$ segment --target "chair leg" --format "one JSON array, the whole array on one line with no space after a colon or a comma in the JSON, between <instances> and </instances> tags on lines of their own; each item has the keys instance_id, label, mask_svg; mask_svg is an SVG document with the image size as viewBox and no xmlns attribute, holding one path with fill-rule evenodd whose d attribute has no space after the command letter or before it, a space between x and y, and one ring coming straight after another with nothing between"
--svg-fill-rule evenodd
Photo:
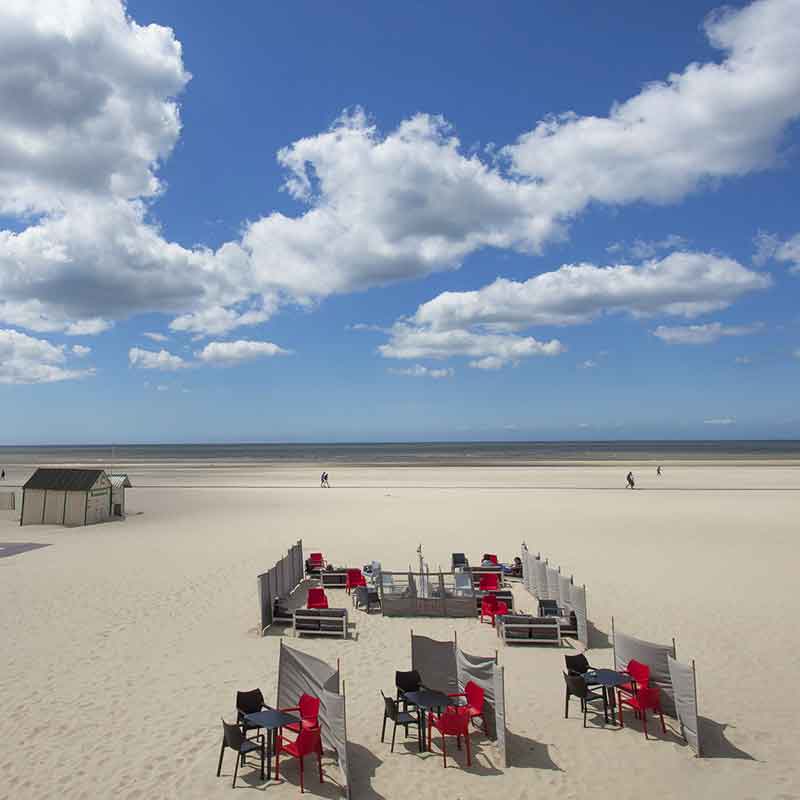
<instances>
[{"instance_id":1,"label":"chair leg","mask_svg":"<svg viewBox=\"0 0 800 800\"><path fill-rule=\"evenodd\" d=\"M382 727L381 738L381 743L383 743L385 739L385 733L386 723L387 717L384 715Z\"/></svg>"},{"instance_id":2,"label":"chair leg","mask_svg":"<svg viewBox=\"0 0 800 800\"><path fill-rule=\"evenodd\" d=\"M665 734L667 733L666 728L664 721L663 713L659 708L659 714L661 721L662 728L662 732Z\"/></svg>"},{"instance_id":3,"label":"chair leg","mask_svg":"<svg viewBox=\"0 0 800 800\"><path fill-rule=\"evenodd\" d=\"M565 711L564 716L566 720L568 718L568 714L569 702L570 696L568 691L566 691L565 696Z\"/></svg>"},{"instance_id":4,"label":"chair leg","mask_svg":"<svg viewBox=\"0 0 800 800\"><path fill-rule=\"evenodd\" d=\"M265 769L266 747L265 741L262 737L261 748L261 780L264 781L265 779Z\"/></svg>"},{"instance_id":5,"label":"chair leg","mask_svg":"<svg viewBox=\"0 0 800 800\"><path fill-rule=\"evenodd\" d=\"M319 776L319 780L322 785L323 781L322 760L321 748L317 753L318 762Z\"/></svg>"},{"instance_id":6,"label":"chair leg","mask_svg":"<svg viewBox=\"0 0 800 800\"><path fill-rule=\"evenodd\" d=\"M397 725L396 722L393 727L391 745L390 752L394 753L393 752L395 741Z\"/></svg>"},{"instance_id":7,"label":"chair leg","mask_svg":"<svg viewBox=\"0 0 800 800\"><path fill-rule=\"evenodd\" d=\"M588 707L588 702L584 702L583 707L583 727L586 728L587 717Z\"/></svg>"},{"instance_id":8,"label":"chair leg","mask_svg":"<svg viewBox=\"0 0 800 800\"><path fill-rule=\"evenodd\" d=\"M623 713L623 708L621 695L622 694L618 693L618 709L620 728L624 728Z\"/></svg>"},{"instance_id":9,"label":"chair leg","mask_svg":"<svg viewBox=\"0 0 800 800\"><path fill-rule=\"evenodd\" d=\"M446 767L446 738L444 733L442 733L442 743L443 761L443 765L445 769Z\"/></svg>"},{"instance_id":10,"label":"chair leg","mask_svg":"<svg viewBox=\"0 0 800 800\"><path fill-rule=\"evenodd\" d=\"M647 717L646 710L642 708L641 715L642 721L645 739L648 740L647 723Z\"/></svg>"},{"instance_id":11,"label":"chair leg","mask_svg":"<svg viewBox=\"0 0 800 800\"><path fill-rule=\"evenodd\" d=\"M304 791L304 758L301 756L299 760L300 762L300 781L301 793L305 792Z\"/></svg>"},{"instance_id":12,"label":"chair leg","mask_svg":"<svg viewBox=\"0 0 800 800\"><path fill-rule=\"evenodd\" d=\"M235 788L235 784L238 772L239 764L239 759L237 754L236 764L235 762L235 767L232 784L232 788Z\"/></svg>"},{"instance_id":13,"label":"chair leg","mask_svg":"<svg viewBox=\"0 0 800 800\"><path fill-rule=\"evenodd\" d=\"M279 763L280 747L276 742L275 763L275 781L279 780Z\"/></svg>"},{"instance_id":14,"label":"chair leg","mask_svg":"<svg viewBox=\"0 0 800 800\"><path fill-rule=\"evenodd\" d=\"M218 764L217 777L220 777L223 758L225 748L225 744L224 739L220 751L220 755Z\"/></svg>"}]
</instances>

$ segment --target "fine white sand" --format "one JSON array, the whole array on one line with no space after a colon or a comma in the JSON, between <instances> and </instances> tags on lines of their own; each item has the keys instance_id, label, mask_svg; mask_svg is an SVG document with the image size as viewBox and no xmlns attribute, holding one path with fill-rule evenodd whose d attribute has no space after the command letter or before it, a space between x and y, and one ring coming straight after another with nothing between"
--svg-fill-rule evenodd
<instances>
[{"instance_id":1,"label":"fine white sand","mask_svg":"<svg viewBox=\"0 0 800 800\"><path fill-rule=\"evenodd\" d=\"M128 494L128 520L88 528L18 527L18 514L0 511L0 542L37 542L51 545L0 560L0 798L229 798L233 759L229 751L219 780L215 775L221 733L220 716L232 719L235 691L258 686L274 702L279 634L259 639L256 575L273 564L297 538L339 563L362 564L376 558L386 567L407 568L420 542L431 567L448 564L451 551L465 551L473 561L487 548L511 560L524 540L587 587L590 618L598 630L590 661L610 666L610 617L625 632L655 641L677 640L679 659L697 659L700 710L709 758L695 759L674 734L646 742L637 724L623 730L581 725L575 700L570 720L563 720L563 655L571 649L502 647L491 628L475 620L389 619L352 612L356 627L352 640L287 638L288 643L341 666L347 688L353 798L634 798L647 797L800 798L797 727L800 723L798 545L800 467L667 464L659 481L653 464L636 468L637 491L622 490L627 465L531 468L332 468L330 492L314 485L321 469L238 467L211 469L177 464L139 466ZM495 750L474 733L475 764L466 770L462 753L444 770L438 753L419 756L412 741L392 753L378 740L383 706L378 689L392 690L394 670L410 667L410 628L436 638L453 638L468 652L490 655L500 645L509 708L511 768L502 768ZM241 771L238 792L286 799L299 793L297 766L287 762L284 782L264 784L250 767ZM320 788L311 770L306 788L315 795L336 797L337 768L326 759L326 784ZM9 483L19 482L30 470L10 470ZM343 592L330 592L333 604L350 604ZM519 590L523 608L534 604Z\"/></svg>"}]
</instances>

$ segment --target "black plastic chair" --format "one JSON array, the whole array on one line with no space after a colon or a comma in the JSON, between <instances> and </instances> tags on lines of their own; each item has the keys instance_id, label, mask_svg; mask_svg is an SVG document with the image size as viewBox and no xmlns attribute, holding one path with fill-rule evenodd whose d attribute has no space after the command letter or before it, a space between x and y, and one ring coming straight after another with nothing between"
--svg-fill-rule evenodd
<instances>
[{"instance_id":1,"label":"black plastic chair","mask_svg":"<svg viewBox=\"0 0 800 800\"><path fill-rule=\"evenodd\" d=\"M398 701L390 697L388 697L381 691L384 702L384 713L381 737L381 742L384 743L387 720L391 720L393 724L392 738L390 752L393 752L395 741L397 726L403 726L405 731L405 736L408 737L408 733L409 725L416 725L418 729L418 740L422 750L423 735L420 712L415 713L400 709Z\"/></svg>"},{"instance_id":2,"label":"black plastic chair","mask_svg":"<svg viewBox=\"0 0 800 800\"><path fill-rule=\"evenodd\" d=\"M586 657L583 653L575 655L566 655L564 656L568 674L571 675L583 675L592 669Z\"/></svg>"},{"instance_id":3,"label":"black plastic chair","mask_svg":"<svg viewBox=\"0 0 800 800\"><path fill-rule=\"evenodd\" d=\"M604 720L608 722L608 713L607 700L605 691L599 693L591 691L588 687L583 677L564 673L564 677L566 686L565 705L565 719L568 718L569 701L571 696L579 697L581 704L581 710L583 713L583 727L586 727L586 723L589 703L601 701L603 705Z\"/></svg>"},{"instance_id":4,"label":"black plastic chair","mask_svg":"<svg viewBox=\"0 0 800 800\"><path fill-rule=\"evenodd\" d=\"M249 691L237 691L236 698L237 720L245 737L249 731L254 730L259 731L261 727L248 724L243 717L248 714L259 712L263 709L268 707L265 703L261 690L257 688Z\"/></svg>"},{"instance_id":5,"label":"black plastic chair","mask_svg":"<svg viewBox=\"0 0 800 800\"><path fill-rule=\"evenodd\" d=\"M266 743L264 734L259 734L251 739L245 738L238 724L226 723L223 718L223 737L218 766L217 777L220 777L225 747L232 749L237 754L235 764L232 785L235 788L240 760L244 766L246 762L246 755L252 752L260 752L261 764L260 774L262 782L265 777Z\"/></svg>"},{"instance_id":6,"label":"black plastic chair","mask_svg":"<svg viewBox=\"0 0 800 800\"><path fill-rule=\"evenodd\" d=\"M560 610L557 601L550 599L539 599L539 617L552 616L560 616Z\"/></svg>"},{"instance_id":7,"label":"black plastic chair","mask_svg":"<svg viewBox=\"0 0 800 800\"><path fill-rule=\"evenodd\" d=\"M395 684L397 691L397 695L396 699L399 701L403 699L403 695L408 692L414 692L419 691L422 687L421 677L418 671L414 670L408 671L396 671L395 678Z\"/></svg>"}]
</instances>

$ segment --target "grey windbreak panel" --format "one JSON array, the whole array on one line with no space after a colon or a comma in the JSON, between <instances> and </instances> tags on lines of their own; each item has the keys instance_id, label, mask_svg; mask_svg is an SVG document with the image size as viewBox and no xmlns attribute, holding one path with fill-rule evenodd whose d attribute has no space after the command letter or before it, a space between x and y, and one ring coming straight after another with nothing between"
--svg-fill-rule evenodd
<instances>
[{"instance_id":1,"label":"grey windbreak panel","mask_svg":"<svg viewBox=\"0 0 800 800\"><path fill-rule=\"evenodd\" d=\"M523 584L526 590L530 591L531 589L530 577L529 554L527 547L522 546L520 558L522 565Z\"/></svg>"},{"instance_id":2,"label":"grey windbreak panel","mask_svg":"<svg viewBox=\"0 0 800 800\"><path fill-rule=\"evenodd\" d=\"M680 663L669 655L667 659L672 686L677 718L680 724L683 735L691 748L698 756L702 755L699 734L696 681L694 666Z\"/></svg>"},{"instance_id":3,"label":"grey windbreak panel","mask_svg":"<svg viewBox=\"0 0 800 800\"><path fill-rule=\"evenodd\" d=\"M672 684L668 662L668 658L675 656L673 645L664 645L646 641L614 631L614 650L615 668L619 670L624 669L630 660L634 659L650 667L651 685L661 689L661 703L664 713L676 717L676 711Z\"/></svg>"},{"instance_id":4,"label":"grey windbreak panel","mask_svg":"<svg viewBox=\"0 0 800 800\"><path fill-rule=\"evenodd\" d=\"M427 688L448 693L458 691L458 672L456 658L456 650L454 642L437 641L427 637L412 634L411 648L412 668L419 672L422 682Z\"/></svg>"},{"instance_id":5,"label":"grey windbreak panel","mask_svg":"<svg viewBox=\"0 0 800 800\"><path fill-rule=\"evenodd\" d=\"M267 627L272 624L273 618L273 602L270 587L270 578L269 573L264 573L258 576L258 586L260 610L260 633L262 634Z\"/></svg>"},{"instance_id":6,"label":"grey windbreak panel","mask_svg":"<svg viewBox=\"0 0 800 800\"><path fill-rule=\"evenodd\" d=\"M559 575L559 579L558 600L559 606L568 611L572 610L571 593L572 583L571 579L562 575Z\"/></svg>"},{"instance_id":7,"label":"grey windbreak panel","mask_svg":"<svg viewBox=\"0 0 800 800\"><path fill-rule=\"evenodd\" d=\"M548 598L557 602L559 599L559 578L560 576L558 571L555 567L549 566L546 569L547 584Z\"/></svg>"},{"instance_id":8,"label":"grey windbreak panel","mask_svg":"<svg viewBox=\"0 0 800 800\"><path fill-rule=\"evenodd\" d=\"M547 584L547 575L545 562L540 559L534 560L534 570L536 587L535 594L540 599L550 599Z\"/></svg>"},{"instance_id":9,"label":"grey windbreak panel","mask_svg":"<svg viewBox=\"0 0 800 800\"><path fill-rule=\"evenodd\" d=\"M336 751L345 787L349 787L345 710L345 699L339 692L339 672L320 659L289 647L281 643L278 676L277 703L279 708L295 707L302 693L306 693L320 699L319 720L324 749Z\"/></svg>"},{"instance_id":10,"label":"grey windbreak panel","mask_svg":"<svg viewBox=\"0 0 800 800\"><path fill-rule=\"evenodd\" d=\"M493 657L489 658L471 655L457 649L456 659L458 674L458 691L462 693L467 683L471 680L485 690L485 710L484 717L487 727L487 734L492 741L498 739L498 723L496 717L495 677L496 665Z\"/></svg>"},{"instance_id":11,"label":"grey windbreak panel","mask_svg":"<svg viewBox=\"0 0 800 800\"><path fill-rule=\"evenodd\" d=\"M570 604L572 609L575 613L577 621L578 639L585 647L589 647L586 594L585 587L572 585L570 588Z\"/></svg>"}]
</instances>

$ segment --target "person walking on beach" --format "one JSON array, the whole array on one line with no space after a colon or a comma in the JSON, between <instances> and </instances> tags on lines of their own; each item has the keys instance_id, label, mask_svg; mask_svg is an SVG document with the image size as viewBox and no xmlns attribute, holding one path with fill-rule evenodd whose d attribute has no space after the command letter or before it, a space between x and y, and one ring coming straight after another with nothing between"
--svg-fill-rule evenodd
<instances>
[{"instance_id":1,"label":"person walking on beach","mask_svg":"<svg viewBox=\"0 0 800 800\"><path fill-rule=\"evenodd\" d=\"M659 478L662 474L662 468L660 464L657 468L657 475Z\"/></svg>"},{"instance_id":2,"label":"person walking on beach","mask_svg":"<svg viewBox=\"0 0 800 800\"><path fill-rule=\"evenodd\" d=\"M328 480L328 474L325 470L321 476L321 488L330 488L330 486Z\"/></svg>"},{"instance_id":3,"label":"person walking on beach","mask_svg":"<svg viewBox=\"0 0 800 800\"><path fill-rule=\"evenodd\" d=\"M5 470L3 469L1 470L0 471L0 480L5 480Z\"/></svg>"},{"instance_id":4,"label":"person walking on beach","mask_svg":"<svg viewBox=\"0 0 800 800\"><path fill-rule=\"evenodd\" d=\"M627 485L626 488L635 489L635 484L634 477L632 471L629 472L626 478Z\"/></svg>"}]
</instances>

